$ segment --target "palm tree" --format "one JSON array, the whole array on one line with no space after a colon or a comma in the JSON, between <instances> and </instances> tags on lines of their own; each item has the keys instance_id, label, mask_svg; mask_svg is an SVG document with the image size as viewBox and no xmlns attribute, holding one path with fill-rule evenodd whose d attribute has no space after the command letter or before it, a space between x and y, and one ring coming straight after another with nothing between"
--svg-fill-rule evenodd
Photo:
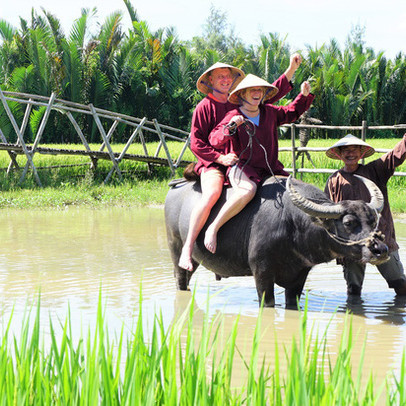
<instances>
[{"instance_id":1,"label":"palm tree","mask_svg":"<svg viewBox=\"0 0 406 406\"><path fill-rule=\"evenodd\" d=\"M333 125L341 125L360 124L365 117L365 108L368 101L373 97L373 91L367 88L363 76L367 60L365 54L358 52L353 52L347 48L343 54L338 46L337 42L333 40L328 46L323 45L319 50L311 50L311 63L314 70L313 75L314 79L312 85L313 91L317 96L314 102L318 117L324 122Z\"/></svg>"},{"instance_id":2,"label":"palm tree","mask_svg":"<svg viewBox=\"0 0 406 406\"><path fill-rule=\"evenodd\" d=\"M288 67L290 58L290 51L289 46L286 41L287 37L282 38L276 33L269 33L268 36L264 35L261 35L261 44L257 51L258 59L258 71L254 73L268 81L272 82L278 78L286 69Z\"/></svg>"},{"instance_id":3,"label":"palm tree","mask_svg":"<svg viewBox=\"0 0 406 406\"><path fill-rule=\"evenodd\" d=\"M152 32L147 22L140 20L130 0L123 0L133 24L128 32L123 33L121 12L115 12L105 19L98 32L93 35L88 29L98 10L84 9L73 24L68 36L65 35L57 18L42 8L42 16L32 10L30 22L20 18L20 26L16 28L0 19L0 84L2 89L49 96L53 92L61 98L117 111L139 117L157 118L161 122L186 128L190 121L193 109L203 96L195 89L196 78L209 66L218 61L224 61L273 82L287 67L291 56L287 39L274 32L260 36L260 46L246 46L228 30L226 14L212 7L203 35L188 42L180 42L173 28L162 28ZM369 124L393 124L406 122L406 55L399 54L394 60L387 60L382 53L376 54L362 43L362 31L358 31L347 42L343 51L334 39L318 48L307 46L304 61L296 73L292 95L298 94L302 81L310 79L315 97L313 114L328 125L359 124L366 119ZM47 141L75 141L72 137L73 132L63 117L52 116L43 139ZM91 117L76 117L94 141L101 139ZM33 109L29 126L34 135L41 120L44 109ZM8 137L13 133L0 105L0 127ZM24 114L20 104L10 104L14 114L20 123ZM114 136L120 141L121 132L125 130L119 126Z\"/></svg>"}]
</instances>

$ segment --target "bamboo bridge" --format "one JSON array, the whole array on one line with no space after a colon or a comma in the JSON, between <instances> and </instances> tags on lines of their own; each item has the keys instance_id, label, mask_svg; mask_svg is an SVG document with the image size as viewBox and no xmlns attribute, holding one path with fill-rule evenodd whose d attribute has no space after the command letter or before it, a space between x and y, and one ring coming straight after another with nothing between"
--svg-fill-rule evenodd
<instances>
[{"instance_id":1,"label":"bamboo bridge","mask_svg":"<svg viewBox=\"0 0 406 406\"><path fill-rule=\"evenodd\" d=\"M89 164L94 170L97 166L97 160L108 160L112 161L112 168L103 182L108 182L114 172L122 179L122 173L119 166L121 161L126 160L145 162L149 168L154 165L168 166L174 175L176 168L186 166L189 162L182 159L189 145L189 134L185 131L161 124L154 118L151 122L145 117L141 119L119 113L97 108L91 104L85 105L56 98L56 94L52 93L50 97L21 93L4 91L0 90L0 98L5 112L17 137L17 143L9 143L0 127L0 151L7 151L11 159L6 173L13 169L21 169L22 173L20 181L23 181L30 168L37 183L42 186L33 158L35 154L62 155L88 156L90 160ZM52 110L67 117L82 143L84 148L80 149L41 147L40 143ZM78 114L85 114L92 117L101 136L103 142L97 150L92 150L76 118ZM33 106L45 108L34 142L29 146L24 139L24 136ZM132 127L130 136L121 152L113 152L111 141L115 130L119 123ZM177 159L172 158L167 145L167 140L175 140L185 143ZM8 103L18 103L25 106L24 116L21 125L19 126ZM144 132L152 133L159 142L156 150L153 154L149 153L145 139ZM129 146L138 140L141 142L144 154L140 155L128 153ZM16 155L25 155L26 159L25 168L20 168L16 159ZM107 132L101 119L109 123Z\"/></svg>"}]
</instances>

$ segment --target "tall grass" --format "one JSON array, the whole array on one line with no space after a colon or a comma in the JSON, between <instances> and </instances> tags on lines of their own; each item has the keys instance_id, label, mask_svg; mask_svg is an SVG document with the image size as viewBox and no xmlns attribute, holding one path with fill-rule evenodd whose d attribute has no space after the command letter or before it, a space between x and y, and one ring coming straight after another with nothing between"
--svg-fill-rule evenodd
<instances>
[{"instance_id":1,"label":"tall grass","mask_svg":"<svg viewBox=\"0 0 406 406\"><path fill-rule=\"evenodd\" d=\"M125 337L123 328L111 338L100 296L96 324L93 330L89 328L86 337L73 340L72 335L72 318L69 312L64 323L56 328L50 318L50 344L45 346L40 326L40 301L23 319L20 337L12 336L10 329L11 317L1 338L0 353L0 404L8 405L222 405L374 405L383 398L387 405L405 404L405 355L402 360L400 378L387 379L375 386L371 373L366 385L362 384L363 368L362 361L354 374L351 357L353 335L350 320L348 318L335 363L330 359L326 351L327 342L325 336L320 339L308 326L306 306L300 317L299 339L292 338L291 348L284 348L285 357L281 356L279 346L275 343L275 364L271 365L259 357L262 310L259 311L257 325L253 335L249 359L244 359L246 379L237 386L233 384L233 367L236 356L242 356L236 343L240 321L237 317L228 335L222 335L223 316L212 319L204 316L200 334L194 331L195 304L193 296L188 308L165 329L162 314L156 313L149 333L145 332L142 305L135 326ZM286 375L282 373L280 365L284 358L287 365ZM31 311L36 313L32 320Z\"/></svg>"}]
</instances>

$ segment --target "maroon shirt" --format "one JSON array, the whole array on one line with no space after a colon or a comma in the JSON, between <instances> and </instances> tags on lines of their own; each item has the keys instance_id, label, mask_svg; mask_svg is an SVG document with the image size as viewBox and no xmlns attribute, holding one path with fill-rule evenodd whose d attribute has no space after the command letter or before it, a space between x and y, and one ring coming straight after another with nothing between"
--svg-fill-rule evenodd
<instances>
[{"instance_id":1,"label":"maroon shirt","mask_svg":"<svg viewBox=\"0 0 406 406\"><path fill-rule=\"evenodd\" d=\"M363 200L370 203L370 196L366 187L361 180L357 179L354 174L360 175L373 181L380 189L384 197L384 205L377 228L385 234L385 242L388 246L390 252L398 250L399 247L396 240L394 225L388 198L387 183L394 172L396 167L400 166L406 159L406 133L400 143L399 141L393 149L379 158L365 165L359 165L355 172L352 173L346 172L342 169L332 174L327 181L325 189L326 194L335 202L343 200Z\"/></svg>"},{"instance_id":2,"label":"maroon shirt","mask_svg":"<svg viewBox=\"0 0 406 406\"><path fill-rule=\"evenodd\" d=\"M196 107L192 116L191 131L191 143L190 147L195 156L197 157L198 161L194 169L199 175L204 167L212 167L225 169L225 167L214 162L220 156L220 152L215 150L209 142L208 138L210 133L229 111L236 109L236 105L228 102L222 103L213 98L211 94L203 99ZM267 101L267 103L274 103L283 97L293 88L292 83L287 80L285 73L272 84L280 90L274 97Z\"/></svg>"},{"instance_id":3,"label":"maroon shirt","mask_svg":"<svg viewBox=\"0 0 406 406\"><path fill-rule=\"evenodd\" d=\"M225 126L233 116L244 114L239 109L235 109L229 112L210 134L209 139L210 143L218 150L224 151L224 153L235 152L239 158L238 166L243 169L244 173L255 182L259 183L264 179L272 174L288 176L282 164L278 159L278 136L277 129L280 125L293 122L298 119L303 112L309 109L314 97L312 94L305 96L300 93L293 102L286 106L275 106L268 104L260 105L260 117L259 126L255 125L255 133L249 146L250 137L245 126L239 126L234 136L229 136L228 130Z\"/></svg>"}]
</instances>

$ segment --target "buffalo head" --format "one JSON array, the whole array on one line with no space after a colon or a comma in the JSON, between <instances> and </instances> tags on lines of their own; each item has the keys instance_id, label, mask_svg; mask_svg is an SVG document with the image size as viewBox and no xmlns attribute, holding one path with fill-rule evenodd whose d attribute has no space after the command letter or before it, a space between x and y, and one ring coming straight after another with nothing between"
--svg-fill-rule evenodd
<instances>
[{"instance_id":1,"label":"buffalo head","mask_svg":"<svg viewBox=\"0 0 406 406\"><path fill-rule=\"evenodd\" d=\"M379 213L383 210L384 199L380 189L370 180L360 176L355 175L364 183L370 194L372 200L368 203L360 200L354 201L345 200L338 203L335 203L328 199L322 202L317 202L301 194L295 187L290 176L286 186L293 204L311 217L316 224L324 228L332 242L336 257L351 257L351 259L364 263L369 262L375 265L385 262L388 258L388 248L384 241L384 236L378 231Z\"/></svg>"}]
</instances>

